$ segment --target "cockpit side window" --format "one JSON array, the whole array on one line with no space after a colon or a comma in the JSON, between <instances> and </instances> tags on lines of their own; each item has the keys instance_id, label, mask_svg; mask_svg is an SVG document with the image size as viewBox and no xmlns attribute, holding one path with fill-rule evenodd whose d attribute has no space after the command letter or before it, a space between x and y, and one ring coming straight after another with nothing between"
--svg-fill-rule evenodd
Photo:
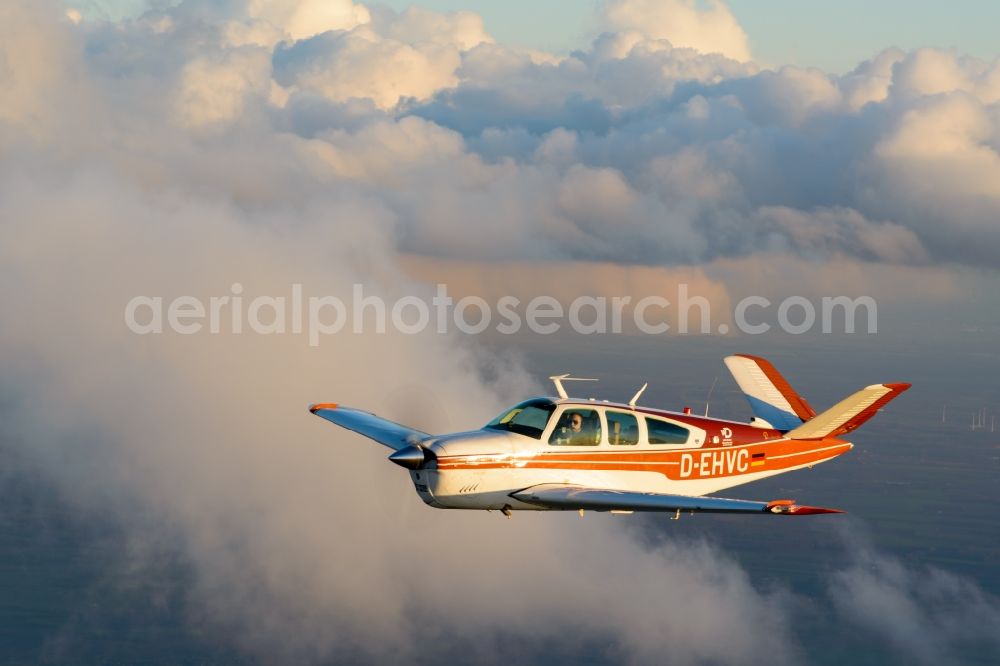
<instances>
[{"instance_id":1,"label":"cockpit side window","mask_svg":"<svg viewBox=\"0 0 1000 666\"><path fill-rule=\"evenodd\" d=\"M606 415L608 427L608 440L611 445L636 445L639 440L639 436L638 423L635 415L629 413L612 411L607 411Z\"/></svg>"},{"instance_id":2,"label":"cockpit side window","mask_svg":"<svg viewBox=\"0 0 1000 666\"><path fill-rule=\"evenodd\" d=\"M489 429L513 432L539 440L555 409L555 405L550 400L544 399L533 399L521 403L505 411L484 427Z\"/></svg>"},{"instance_id":3,"label":"cockpit side window","mask_svg":"<svg viewBox=\"0 0 1000 666\"><path fill-rule=\"evenodd\" d=\"M566 446L596 446L600 444L602 435L602 429L600 416L597 410L570 407L563 412L549 439L549 445Z\"/></svg>"},{"instance_id":4,"label":"cockpit side window","mask_svg":"<svg viewBox=\"0 0 1000 666\"><path fill-rule=\"evenodd\" d=\"M661 420L647 417L645 420L647 427L649 444L654 445L682 445L687 443L689 436L689 430L676 424Z\"/></svg>"}]
</instances>

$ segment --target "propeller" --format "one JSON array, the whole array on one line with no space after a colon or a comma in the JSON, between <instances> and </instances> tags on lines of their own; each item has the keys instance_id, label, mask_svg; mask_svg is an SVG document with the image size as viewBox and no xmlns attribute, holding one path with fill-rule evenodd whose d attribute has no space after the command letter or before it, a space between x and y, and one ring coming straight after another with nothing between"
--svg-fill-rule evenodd
<instances>
[{"instance_id":1,"label":"propeller","mask_svg":"<svg viewBox=\"0 0 1000 666\"><path fill-rule=\"evenodd\" d=\"M412 444L408 446L400 449L388 456L388 460L400 466L410 470L417 470L422 469L426 462L433 458L434 454L418 444Z\"/></svg>"},{"instance_id":2,"label":"propeller","mask_svg":"<svg viewBox=\"0 0 1000 666\"><path fill-rule=\"evenodd\" d=\"M413 383L409 383L393 387L384 398L387 416L398 422L429 432L447 432L450 426L447 412L442 401L437 394L426 386ZM419 470L434 457L433 453L423 447L415 440L387 457L390 461L408 470Z\"/></svg>"}]
</instances>

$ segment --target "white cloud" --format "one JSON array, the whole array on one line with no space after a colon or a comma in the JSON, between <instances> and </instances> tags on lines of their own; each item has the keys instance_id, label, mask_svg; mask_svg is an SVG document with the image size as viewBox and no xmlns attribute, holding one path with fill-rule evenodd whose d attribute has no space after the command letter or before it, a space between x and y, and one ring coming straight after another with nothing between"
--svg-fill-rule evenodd
<instances>
[{"instance_id":1,"label":"white cloud","mask_svg":"<svg viewBox=\"0 0 1000 666\"><path fill-rule=\"evenodd\" d=\"M888 97L893 78L893 70L895 65L906 57L905 53L898 49L892 48L881 52L875 57L861 64L852 72L842 78L839 84L844 91L847 102L852 110L857 111L870 102L882 102Z\"/></svg>"},{"instance_id":2,"label":"white cloud","mask_svg":"<svg viewBox=\"0 0 1000 666\"><path fill-rule=\"evenodd\" d=\"M513 259L551 257L645 263L701 261L779 247L826 257L846 252L870 261L917 262L958 259L988 264L996 254L989 220L995 218L999 123L991 110L998 65L936 51L885 51L842 78L791 66L767 72L720 56L678 48L634 30L601 34L589 48L561 58L546 58L493 43L477 16L414 9L399 13L373 9L366 22L292 42L275 42L277 28L240 10L227 14L158 13L112 30L80 24L92 55L74 82L97 76L101 95L114 95L121 110L117 122L157 128L163 108L171 110L170 122L221 131L256 131L309 157L310 178L394 187L379 196L398 215L403 248L449 255ZM607 208L594 204L587 216L566 206L565 184L579 171L616 172L632 204L613 208L633 236L613 242L596 212ZM879 224L879 248L830 229L823 244L797 242L794 225L773 226L761 209L799 211L804 225L815 210L850 210ZM962 254L967 239L955 230L986 235L979 251ZM384 143L393 132L414 141L413 151ZM258 173L274 173L274 160L259 159ZM15 84L10 110L25 96ZM173 27L161 32L150 26L166 21ZM893 238L910 249L890 250Z\"/></svg>"},{"instance_id":3,"label":"white cloud","mask_svg":"<svg viewBox=\"0 0 1000 666\"><path fill-rule=\"evenodd\" d=\"M408 288L394 252L391 227L376 207L359 200L350 205L318 188L308 200L250 208L215 202L195 192L147 192L127 175L76 174L60 184L6 179L0 187L0 255L7 279L0 288L0 303L31 318L17 318L0 339L6 389L15 385L30 407L4 415L4 436L31 443L22 452L51 476L74 506L123 521L135 544L119 575L151 576L145 557L169 553L193 568L194 580L184 594L189 621L257 659L284 661L427 659L459 649L486 663L496 656L475 647L514 634L522 644L557 641L562 650L583 649L564 637L578 630L607 647L609 658L641 663L657 657L682 662L785 663L791 652L784 630L757 632L751 618L781 616L783 599L757 591L738 566L707 547L643 547L629 539L612 517L519 516L509 523L497 515L433 511L418 503L405 476L385 460L385 451L307 414L310 401L332 399L364 406L435 432L473 426L532 389L520 370L503 370L489 389L476 370L487 361L451 338L434 335L344 336L317 350L299 336L206 335L145 338L130 334L121 322L121 304L136 293L211 295L228 292L232 281L241 281L246 294L286 294L291 280L301 281L309 292L346 295L352 281L363 280L369 293L393 294ZM529 575L510 553L533 543ZM727 623L722 639L708 620ZM433 386L414 382L433 375Z\"/></svg>"},{"instance_id":4,"label":"white cloud","mask_svg":"<svg viewBox=\"0 0 1000 666\"><path fill-rule=\"evenodd\" d=\"M692 48L705 53L717 53L743 62L751 59L748 37L724 1L716 0L611 0L605 8L605 19L610 27L616 31L635 30L652 39L665 39L677 47Z\"/></svg>"},{"instance_id":5,"label":"white cloud","mask_svg":"<svg viewBox=\"0 0 1000 666\"><path fill-rule=\"evenodd\" d=\"M958 663L971 654L987 655L1000 647L1000 600L984 591L971 581L935 568L906 566L898 560L875 552L865 546L854 544L853 561L848 567L834 575L830 582L830 594L844 620L858 627L859 631L878 634L885 637L898 654L912 664ZM962 652L971 648L973 652Z\"/></svg>"},{"instance_id":6,"label":"white cloud","mask_svg":"<svg viewBox=\"0 0 1000 666\"><path fill-rule=\"evenodd\" d=\"M385 121L373 123L354 133L337 130L322 134L318 140L310 143L310 147L338 177L354 179L368 185L377 185L395 189L406 186L423 171L456 161L462 162L474 169L475 158L465 154L461 135L419 118L409 117L396 122Z\"/></svg>"},{"instance_id":7,"label":"white cloud","mask_svg":"<svg viewBox=\"0 0 1000 666\"><path fill-rule=\"evenodd\" d=\"M387 37L402 42L413 44L425 42L450 45L461 51L468 50L482 43L493 43L493 38L486 32L482 17L474 12L462 11L445 14L415 6L408 8L401 13L386 16L382 32Z\"/></svg>"},{"instance_id":8,"label":"white cloud","mask_svg":"<svg viewBox=\"0 0 1000 666\"><path fill-rule=\"evenodd\" d=\"M819 259L842 253L884 263L919 263L927 260L927 252L915 234L904 226L893 223L874 223L866 219L856 211L848 209L823 209L807 212L781 207L763 207L757 211L755 225L766 235L772 234L778 250L792 250L807 257Z\"/></svg>"},{"instance_id":9,"label":"white cloud","mask_svg":"<svg viewBox=\"0 0 1000 666\"><path fill-rule=\"evenodd\" d=\"M457 85L462 52L493 41L484 28L482 18L472 12L439 13L413 6L399 14L384 10L353 23L347 21L336 32L316 31L298 31L296 43L280 46L276 53L276 77L283 86L318 93L336 103L358 98L371 99L377 106L387 109L408 98L424 101L437 91Z\"/></svg>"},{"instance_id":10,"label":"white cloud","mask_svg":"<svg viewBox=\"0 0 1000 666\"><path fill-rule=\"evenodd\" d=\"M356 4L350 0L249 0L247 7L247 16L252 19L261 19L282 30L294 40L305 39L324 32L335 30L349 30L372 20L368 8L361 4Z\"/></svg>"},{"instance_id":11,"label":"white cloud","mask_svg":"<svg viewBox=\"0 0 1000 666\"><path fill-rule=\"evenodd\" d=\"M252 46L260 46L270 49L285 38L285 33L273 24L262 19L231 20L221 27L224 45L229 47Z\"/></svg>"},{"instance_id":12,"label":"white cloud","mask_svg":"<svg viewBox=\"0 0 1000 666\"><path fill-rule=\"evenodd\" d=\"M933 49L919 49L896 64L894 68L894 84L904 93L918 96L935 95L969 88L969 82L954 53Z\"/></svg>"},{"instance_id":13,"label":"white cloud","mask_svg":"<svg viewBox=\"0 0 1000 666\"><path fill-rule=\"evenodd\" d=\"M175 113L180 123L191 127L228 123L236 120L246 111L248 95L255 95L262 99L267 96L271 88L271 70L270 55L265 49L245 47L227 51L216 56L202 56L187 62L181 71L179 86L175 99Z\"/></svg>"},{"instance_id":14,"label":"white cloud","mask_svg":"<svg viewBox=\"0 0 1000 666\"><path fill-rule=\"evenodd\" d=\"M423 43L409 44L381 36L366 26L347 32L323 34L278 50L276 57L276 77L282 85L316 92L333 101L341 102L356 98L368 98L384 109L393 107L403 98L412 97L423 101L440 89L454 86L458 81L455 72L460 63L459 51L449 44Z\"/></svg>"},{"instance_id":15,"label":"white cloud","mask_svg":"<svg viewBox=\"0 0 1000 666\"><path fill-rule=\"evenodd\" d=\"M81 42L72 31L73 24L69 21L55 20L44 6L40 7L27 3L4 3L0 8L0 85L4 89L3 102L0 106L0 122L19 127L19 130L42 136L46 130L55 130L54 124L65 124L65 115L59 106L65 93L79 95L77 105L87 105L87 92L81 79L87 73L79 67Z\"/></svg>"},{"instance_id":16,"label":"white cloud","mask_svg":"<svg viewBox=\"0 0 1000 666\"><path fill-rule=\"evenodd\" d=\"M1000 231L995 224L1000 207L1000 146L995 143L999 117L979 100L966 93L956 93L920 99L902 113L892 131L875 146L872 165L884 186L879 196L897 203L901 212L896 214L924 240L928 247L936 249L939 255L966 262L996 265L995 258L1000 242Z\"/></svg>"}]
</instances>

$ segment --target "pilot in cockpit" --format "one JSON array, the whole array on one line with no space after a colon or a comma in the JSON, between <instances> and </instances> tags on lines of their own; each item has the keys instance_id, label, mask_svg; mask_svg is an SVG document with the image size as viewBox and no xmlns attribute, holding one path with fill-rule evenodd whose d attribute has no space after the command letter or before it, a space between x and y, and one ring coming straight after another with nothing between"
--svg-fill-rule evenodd
<instances>
[{"instance_id":1,"label":"pilot in cockpit","mask_svg":"<svg viewBox=\"0 0 1000 666\"><path fill-rule=\"evenodd\" d=\"M561 420L560 425L553 434L552 443L563 445L592 445L596 443L593 428L588 427L582 414L576 411L569 411L564 414Z\"/></svg>"}]
</instances>

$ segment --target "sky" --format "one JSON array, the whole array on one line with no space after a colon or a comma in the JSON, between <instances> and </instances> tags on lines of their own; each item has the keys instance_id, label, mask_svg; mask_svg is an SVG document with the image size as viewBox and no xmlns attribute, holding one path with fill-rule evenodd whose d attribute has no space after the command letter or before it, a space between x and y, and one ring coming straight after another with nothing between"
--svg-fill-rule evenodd
<instances>
[{"instance_id":1,"label":"sky","mask_svg":"<svg viewBox=\"0 0 1000 666\"><path fill-rule=\"evenodd\" d=\"M890 45L908 49L924 46L951 49L988 59L1000 56L1000 48L988 27L1000 18L1000 7L988 0L958 0L954 2L908 2L904 0L890 0L874 3L857 0L831 1L761 0L736 0L729 5L750 36L754 51L763 61L773 65L792 64L818 67L827 71L848 72L873 52Z\"/></svg>"},{"instance_id":2,"label":"sky","mask_svg":"<svg viewBox=\"0 0 1000 666\"><path fill-rule=\"evenodd\" d=\"M889 46L908 49L925 46L957 50L989 60L1000 55L993 27L1000 23L1000 6L988 0L956 0L952 2L908 2L904 0L890 0L874 3L857 0L803 2L799 0L734 0L728 4L749 36L754 55L761 62L774 67L786 64L814 67L837 73L849 71L876 51ZM467 10L482 14L488 30L505 43L565 53L581 47L599 31L600 27L595 17L599 10L599 0L510 0L506 2L435 0L411 3L406 0L386 0L383 4L400 11L413 4L443 12ZM135 14L143 4L137 0L91 0L77 5L107 15Z\"/></svg>"},{"instance_id":3,"label":"sky","mask_svg":"<svg viewBox=\"0 0 1000 666\"><path fill-rule=\"evenodd\" d=\"M309 415L305 405L324 400L363 407L430 433L475 427L526 396L546 391L543 367L526 354L542 335L474 336L455 330L342 330L317 342L294 330L255 332L234 325L140 335L129 324L128 304L140 298L186 303L263 303L294 288L350 303L357 286L389 302L432 295L437 283L485 300L663 295L683 283L726 319L744 298L870 297L878 302L880 333L835 338L815 331L796 345L779 336L670 337L671 355L655 356L658 338L572 336L555 342L573 363L647 367L649 357L681 363L697 345L766 347L807 368L830 403L845 366L872 382L908 379L881 374L954 353L957 371L924 374L930 409L978 368L975 387L994 387L1000 258L1000 63L970 40L951 51L922 31L900 49L889 31L858 46L853 71L770 66L744 6L676 0L614 0L592 7L592 30L569 51L493 27L488 15L370 6L345 0L226 0L162 5L130 18L73 11L57 0L0 5L0 349L0 434L5 460L0 493L27 486L82 522L100 521L114 557L99 561L99 580L146 594L181 627L223 653L266 663L383 663L388 660L544 661L552 649L609 663L803 663L810 646L794 628L804 609L827 627L866 617L872 643L901 662L951 662L956 655L997 649L1000 602L986 577L863 545L864 526L844 527L846 557L832 562L811 596L788 578L754 577L737 557L704 538L671 539L614 517L534 516L519 520L425 508L381 451ZM103 587L96 583L37 649L67 661L96 632L87 621ZM700 396L716 370L687 370L683 381ZM913 499L940 521L939 488ZM854 23L870 23L871 9L842 4ZM979 448L968 458L984 470L995 450ZM950 24L920 13L921 31ZM583 19L551 9L563 27ZM0 607L10 617L35 617L23 608ZM514 557L530 544L531 567ZM128 643L145 648L141 626ZM866 352L840 363L855 344Z\"/></svg>"},{"instance_id":4,"label":"sky","mask_svg":"<svg viewBox=\"0 0 1000 666\"><path fill-rule=\"evenodd\" d=\"M735 0L728 4L749 35L754 54L762 62L772 66L791 64L816 67L833 72L847 72L875 51L890 45L906 49L922 46L957 49L983 58L996 58L1000 53L992 28L1000 19L1000 7L988 0L959 0L955 2L911 2L896 0L874 3L861 1ZM440 11L473 10L483 15L488 28L505 42L558 51L571 51L599 29L593 18L599 3L594 1L556 0L496 2L462 2L455 0L426 0L423 5ZM390 0L389 5L400 10L410 4L403 0Z\"/></svg>"}]
</instances>

